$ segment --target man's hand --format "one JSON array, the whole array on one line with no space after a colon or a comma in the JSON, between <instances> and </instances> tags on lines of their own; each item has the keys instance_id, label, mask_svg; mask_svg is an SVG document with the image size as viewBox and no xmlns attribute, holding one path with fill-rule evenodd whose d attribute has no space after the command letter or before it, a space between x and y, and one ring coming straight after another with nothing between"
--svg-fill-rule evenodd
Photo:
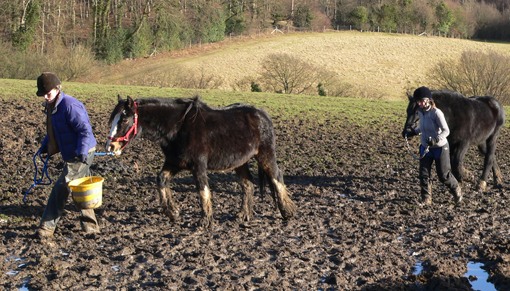
<instances>
[{"instance_id":1,"label":"man's hand","mask_svg":"<svg viewBox=\"0 0 510 291\"><path fill-rule=\"evenodd\" d=\"M79 158L82 163L87 164L87 155L85 155L81 154L80 156L79 154Z\"/></svg>"},{"instance_id":2,"label":"man's hand","mask_svg":"<svg viewBox=\"0 0 510 291\"><path fill-rule=\"evenodd\" d=\"M437 145L439 141L439 138L437 137L429 137L427 140L427 144L431 147L433 147Z\"/></svg>"},{"instance_id":3,"label":"man's hand","mask_svg":"<svg viewBox=\"0 0 510 291\"><path fill-rule=\"evenodd\" d=\"M47 154L48 152L48 147L46 146L41 146L39 150L41 154Z\"/></svg>"}]
</instances>

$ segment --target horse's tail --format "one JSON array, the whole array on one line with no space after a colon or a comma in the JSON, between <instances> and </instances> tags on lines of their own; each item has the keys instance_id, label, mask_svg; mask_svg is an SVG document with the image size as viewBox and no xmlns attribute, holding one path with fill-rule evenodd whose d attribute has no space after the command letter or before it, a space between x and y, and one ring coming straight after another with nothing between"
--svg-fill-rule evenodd
<instances>
[{"instance_id":1,"label":"horse's tail","mask_svg":"<svg viewBox=\"0 0 510 291\"><path fill-rule=\"evenodd\" d=\"M501 126L503 126L505 122L506 117L506 113L504 107L499 101L495 99L495 101L497 104L499 109L498 114L498 120Z\"/></svg>"}]
</instances>

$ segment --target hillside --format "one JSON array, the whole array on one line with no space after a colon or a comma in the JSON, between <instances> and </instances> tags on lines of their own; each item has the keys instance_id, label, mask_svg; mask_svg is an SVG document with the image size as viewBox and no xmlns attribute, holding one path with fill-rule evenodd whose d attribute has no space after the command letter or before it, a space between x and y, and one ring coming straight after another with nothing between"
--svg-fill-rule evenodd
<instances>
[{"instance_id":1,"label":"hillside","mask_svg":"<svg viewBox=\"0 0 510 291\"><path fill-rule=\"evenodd\" d=\"M510 45L448 38L379 33L341 32L330 32L326 33L281 34L260 38L256 37L231 40L186 49L143 59L125 60L118 64L95 71L88 77L80 81L107 84L136 85L158 85L153 80L161 80L175 73L177 65L215 75L224 81L220 89L231 90L237 82L248 76L256 76L260 70L260 62L270 53L281 52L290 54L308 62L338 73L342 80L358 88L362 96L369 98L402 99L407 88L414 88L428 83L426 74L438 61L448 58L456 58L465 50L485 51L492 50L502 53L510 53Z\"/></svg>"}]
</instances>

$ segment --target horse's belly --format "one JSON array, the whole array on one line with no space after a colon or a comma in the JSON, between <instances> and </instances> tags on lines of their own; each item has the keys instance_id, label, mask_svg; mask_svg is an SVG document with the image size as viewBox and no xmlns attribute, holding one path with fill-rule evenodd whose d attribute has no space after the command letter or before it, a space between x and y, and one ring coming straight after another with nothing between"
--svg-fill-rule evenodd
<instances>
[{"instance_id":1,"label":"horse's belly","mask_svg":"<svg viewBox=\"0 0 510 291\"><path fill-rule=\"evenodd\" d=\"M218 151L210 155L208 162L208 167L207 165L208 170L217 171L224 171L236 168L244 164L249 161L252 157L258 153L258 150L254 149L249 150L251 151L243 152L238 152Z\"/></svg>"}]
</instances>

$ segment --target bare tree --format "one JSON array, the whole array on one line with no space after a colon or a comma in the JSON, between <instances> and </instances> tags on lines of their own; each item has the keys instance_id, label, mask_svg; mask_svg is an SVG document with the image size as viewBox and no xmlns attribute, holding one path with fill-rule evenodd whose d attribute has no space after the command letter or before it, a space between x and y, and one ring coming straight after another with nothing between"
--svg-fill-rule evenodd
<instances>
[{"instance_id":1,"label":"bare tree","mask_svg":"<svg viewBox=\"0 0 510 291\"><path fill-rule=\"evenodd\" d=\"M455 90L467 96L478 95L492 95L505 105L510 105L510 56L501 54L494 51L485 52L477 51L464 51L458 60L444 60L435 65L429 73L429 75L437 88Z\"/></svg>"},{"instance_id":2,"label":"bare tree","mask_svg":"<svg viewBox=\"0 0 510 291\"><path fill-rule=\"evenodd\" d=\"M263 70L261 74L263 83L268 87L272 88L275 92L279 92L289 94L299 94L311 88L317 82L315 75L316 70L312 65L293 56L283 53L275 53L267 56L262 65Z\"/></svg>"}]
</instances>

